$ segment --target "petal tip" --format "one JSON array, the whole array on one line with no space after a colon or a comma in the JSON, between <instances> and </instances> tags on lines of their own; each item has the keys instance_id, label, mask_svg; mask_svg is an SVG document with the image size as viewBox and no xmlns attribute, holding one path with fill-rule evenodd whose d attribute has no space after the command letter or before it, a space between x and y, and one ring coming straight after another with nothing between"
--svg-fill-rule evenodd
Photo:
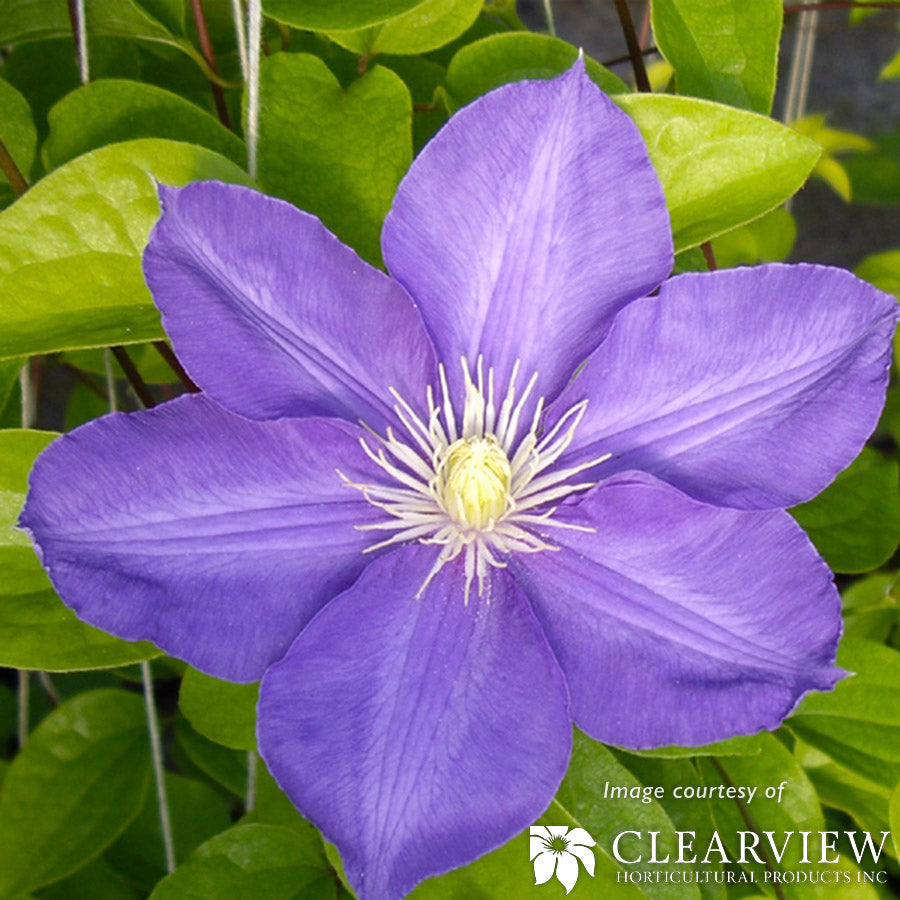
<instances>
[{"instance_id":1,"label":"petal tip","mask_svg":"<svg viewBox=\"0 0 900 900\"><path fill-rule=\"evenodd\" d=\"M173 185L168 185L158 181L151 176L155 184L160 207L161 214L166 213L175 202L178 194L184 189Z\"/></svg>"}]
</instances>

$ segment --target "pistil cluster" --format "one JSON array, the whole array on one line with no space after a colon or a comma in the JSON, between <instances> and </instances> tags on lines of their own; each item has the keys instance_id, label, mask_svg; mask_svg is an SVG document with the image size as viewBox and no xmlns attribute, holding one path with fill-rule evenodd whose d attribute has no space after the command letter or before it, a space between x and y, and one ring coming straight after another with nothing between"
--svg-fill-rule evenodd
<instances>
[{"instance_id":1,"label":"pistil cluster","mask_svg":"<svg viewBox=\"0 0 900 900\"><path fill-rule=\"evenodd\" d=\"M593 486L594 481L571 481L578 475L609 458L608 454L569 468L553 468L570 444L587 406L586 399L570 407L545 434L542 430L544 397L532 403L529 426L524 425L537 378L535 372L517 395L520 361L514 365L504 397L497 406L494 368L485 370L481 356L476 363L474 380L467 359L463 356L464 394L461 418L457 418L443 365L439 366L440 398L429 385L426 391L427 413L422 417L393 387L394 409L406 432L398 436L391 427L382 437L369 429L370 438L361 438L362 449L390 477L385 484L354 482L338 471L345 484L361 491L368 502L386 511L386 520L358 526L360 530L393 532L390 536L369 546L365 552L412 540L442 546L434 565L419 590L419 597L444 565L464 554L465 582L464 602L468 603L473 582L477 579L478 596L484 596L488 567L505 567L508 555L515 552L531 553L559 549L534 532L535 526L593 530L553 519L559 501Z\"/></svg>"}]
</instances>

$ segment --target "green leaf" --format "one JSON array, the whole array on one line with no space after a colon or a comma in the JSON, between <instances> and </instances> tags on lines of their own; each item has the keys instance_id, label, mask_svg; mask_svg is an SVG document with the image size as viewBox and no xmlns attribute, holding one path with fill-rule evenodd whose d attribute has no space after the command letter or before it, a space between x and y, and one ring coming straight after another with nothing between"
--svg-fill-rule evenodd
<instances>
[{"instance_id":1,"label":"green leaf","mask_svg":"<svg viewBox=\"0 0 900 900\"><path fill-rule=\"evenodd\" d=\"M343 47L364 56L373 56L380 53L411 55L431 51L448 43L468 29L476 19L482 7L482 0L425 0L407 12L380 24L359 30L330 32L329 37Z\"/></svg>"},{"instance_id":2,"label":"green leaf","mask_svg":"<svg viewBox=\"0 0 900 900\"><path fill-rule=\"evenodd\" d=\"M896 299L900 302L900 249L891 249L868 255L863 259L855 269L855 274L881 290L894 295ZM894 359L900 362L900 328L894 334ZM885 414L890 414L887 408Z\"/></svg>"},{"instance_id":3,"label":"green leaf","mask_svg":"<svg viewBox=\"0 0 900 900\"><path fill-rule=\"evenodd\" d=\"M247 781L247 753L240 751L236 751L213 742L193 729L186 719L180 718L176 721L175 734L177 745L198 769L237 796L243 797L246 791Z\"/></svg>"},{"instance_id":4,"label":"green leaf","mask_svg":"<svg viewBox=\"0 0 900 900\"><path fill-rule=\"evenodd\" d=\"M422 56L381 56L378 60L379 64L391 69L401 77L409 90L414 104L413 125L413 155L415 156L445 123L449 114L442 100L443 92L442 86L446 76L446 68Z\"/></svg>"},{"instance_id":5,"label":"green leaf","mask_svg":"<svg viewBox=\"0 0 900 900\"><path fill-rule=\"evenodd\" d=\"M266 112L259 125L259 182L268 191L318 216L335 233L369 261L380 263L380 230L399 181L411 162L411 99L404 82L392 71L377 65L344 90L322 60L312 55L280 53L265 59L261 72L261 103Z\"/></svg>"},{"instance_id":6,"label":"green leaf","mask_svg":"<svg viewBox=\"0 0 900 900\"><path fill-rule=\"evenodd\" d=\"M65 606L47 582L46 589L16 593L14 586L10 593L0 593L0 665L56 672L112 668L160 656L161 651L148 642L127 642L90 626L80 620ZM42 571L35 560L35 567L28 577L39 577ZM13 571L14 577L19 577L19 572Z\"/></svg>"},{"instance_id":7,"label":"green leaf","mask_svg":"<svg viewBox=\"0 0 900 900\"><path fill-rule=\"evenodd\" d=\"M179 699L179 707L194 729L209 739L232 749L255 750L256 705L259 691L258 684L238 684L219 680L193 669L188 669L181 684Z\"/></svg>"},{"instance_id":8,"label":"green leaf","mask_svg":"<svg viewBox=\"0 0 900 900\"><path fill-rule=\"evenodd\" d=\"M81 84L76 55L73 51L73 41L71 35L66 37L37 41L16 45L6 56L3 67L3 77L24 95L31 107L40 142L47 134L47 115L52 105ZM140 50L137 42L119 38L92 37L90 41L90 63L92 79L114 77L139 79L141 75ZM203 83L203 75L185 56L184 61Z\"/></svg>"},{"instance_id":9,"label":"green leaf","mask_svg":"<svg viewBox=\"0 0 900 900\"><path fill-rule=\"evenodd\" d=\"M176 860L185 860L193 850L205 841L230 827L231 821L228 805L220 794L205 782L166 773L166 789ZM105 858L116 870L148 892L167 874L161 831L158 801L155 791L148 791L144 805L139 815L111 847L106 851Z\"/></svg>"},{"instance_id":10,"label":"green leaf","mask_svg":"<svg viewBox=\"0 0 900 900\"><path fill-rule=\"evenodd\" d=\"M783 261L788 257L795 243L797 232L796 222L790 212L781 205L757 219L724 233L712 241L713 252L719 268L729 268L766 262ZM707 271L708 267L703 253L696 247L678 254L675 263L675 271Z\"/></svg>"},{"instance_id":11,"label":"green leaf","mask_svg":"<svg viewBox=\"0 0 900 900\"><path fill-rule=\"evenodd\" d=\"M855 155L843 160L843 166L850 179L852 196L855 203L884 207L900 205L900 128L893 131L871 136L876 149L873 153Z\"/></svg>"},{"instance_id":12,"label":"green leaf","mask_svg":"<svg viewBox=\"0 0 900 900\"><path fill-rule=\"evenodd\" d=\"M816 143L767 117L704 100L666 95L634 94L612 98L635 120L647 143L650 156L662 183L671 218L677 252L700 244L777 207L802 186L821 152Z\"/></svg>"},{"instance_id":13,"label":"green leaf","mask_svg":"<svg viewBox=\"0 0 900 900\"><path fill-rule=\"evenodd\" d=\"M395 17L421 4L424 0L263 0L264 13L274 19L300 29L326 31L355 29L379 23Z\"/></svg>"},{"instance_id":14,"label":"green leaf","mask_svg":"<svg viewBox=\"0 0 900 900\"><path fill-rule=\"evenodd\" d=\"M857 276L869 282L879 289L892 294L900 301L900 248L870 254L859 263L855 270Z\"/></svg>"},{"instance_id":15,"label":"green leaf","mask_svg":"<svg viewBox=\"0 0 900 900\"><path fill-rule=\"evenodd\" d=\"M151 900L207 900L261 900L287 900L333 898L337 897L336 882L319 849L295 830L271 825L250 824L235 826L203 844L173 873L160 882L151 895Z\"/></svg>"},{"instance_id":16,"label":"green leaf","mask_svg":"<svg viewBox=\"0 0 900 900\"><path fill-rule=\"evenodd\" d=\"M819 144L823 152L814 169L814 174L826 182L848 204L852 198L852 188L849 176L843 164L836 158L836 154L849 152L866 153L875 149L875 145L867 138L853 132L834 129L827 126L825 114L814 114L797 120L791 123L791 127L815 141Z\"/></svg>"},{"instance_id":17,"label":"green leaf","mask_svg":"<svg viewBox=\"0 0 900 900\"><path fill-rule=\"evenodd\" d=\"M302 832L306 838L321 843L321 837L313 825L302 817L299 812L268 771L264 759L257 757L257 767L256 801L251 811L247 812L240 822L243 824L256 823L294 828Z\"/></svg>"},{"instance_id":18,"label":"green leaf","mask_svg":"<svg viewBox=\"0 0 900 900\"><path fill-rule=\"evenodd\" d=\"M787 722L788 727L804 741L828 755L838 764L867 779L891 788L900 780L900 652L872 641L845 639L839 649L838 664L853 675L839 682L832 692L809 694Z\"/></svg>"},{"instance_id":19,"label":"green leaf","mask_svg":"<svg viewBox=\"0 0 900 900\"><path fill-rule=\"evenodd\" d=\"M531 896L534 888L534 871L529 859L529 832L527 829L503 846L477 859L469 865L423 882L409 895L409 900L494 900L498 898L522 898ZM582 875L577 883L578 897L599 900L639 900L648 896L640 887L617 880L620 867L598 848L594 848L595 874L593 879ZM535 824L577 826L582 824L566 809L555 800Z\"/></svg>"},{"instance_id":20,"label":"green leaf","mask_svg":"<svg viewBox=\"0 0 900 900\"><path fill-rule=\"evenodd\" d=\"M772 211L753 221L720 236L713 241L714 254L720 269L763 262L781 261L787 258L793 247L797 232L795 220L789 211L783 207L776 207Z\"/></svg>"},{"instance_id":21,"label":"green leaf","mask_svg":"<svg viewBox=\"0 0 900 900\"><path fill-rule=\"evenodd\" d=\"M814 544L834 571L851 573L869 571L890 558L900 541L900 508L898 488L898 464L896 460L885 458L872 449L864 448L861 454L849 467L839 474L834 482L814 499L791 510L792 514L809 535Z\"/></svg>"},{"instance_id":22,"label":"green leaf","mask_svg":"<svg viewBox=\"0 0 900 900\"><path fill-rule=\"evenodd\" d=\"M49 171L82 154L111 143L146 137L164 138L191 143L215 151L240 166L246 160L246 149L243 142L211 115L178 95L153 85L121 79L106 79L92 82L68 94L51 109L49 114L50 134L42 149L44 163Z\"/></svg>"},{"instance_id":23,"label":"green leaf","mask_svg":"<svg viewBox=\"0 0 900 900\"><path fill-rule=\"evenodd\" d=\"M778 52L782 23L782 0L693 0L654 0L652 7L652 24L657 46L675 70L679 93L710 99L767 114L771 109L775 86Z\"/></svg>"},{"instance_id":24,"label":"green leaf","mask_svg":"<svg viewBox=\"0 0 900 900\"><path fill-rule=\"evenodd\" d=\"M61 879L97 856L123 831L140 810L150 779L150 762L143 700L137 695L117 690L100 690L79 694L53 711L32 734L8 771L0 798L0 894L31 890Z\"/></svg>"},{"instance_id":25,"label":"green leaf","mask_svg":"<svg viewBox=\"0 0 900 900\"><path fill-rule=\"evenodd\" d=\"M562 40L545 35L522 32L508 32L489 36L464 46L453 57L448 68L445 87L448 104L452 111L503 84L525 79L548 79L558 76L571 67L578 55L578 49ZM587 73L600 88L608 93L626 92L627 88L622 80L587 56L585 60Z\"/></svg>"},{"instance_id":26,"label":"green leaf","mask_svg":"<svg viewBox=\"0 0 900 900\"><path fill-rule=\"evenodd\" d=\"M37 137L37 132L29 105L24 96L5 80L0 79L0 138L25 179L27 180L34 160ZM0 183L10 184L4 172L0 169Z\"/></svg>"},{"instance_id":27,"label":"green leaf","mask_svg":"<svg viewBox=\"0 0 900 900\"><path fill-rule=\"evenodd\" d=\"M10 398L17 383L21 371L26 361L24 357L14 358L16 357L5 360L0 360L0 410L4 409Z\"/></svg>"},{"instance_id":28,"label":"green leaf","mask_svg":"<svg viewBox=\"0 0 900 900\"><path fill-rule=\"evenodd\" d=\"M203 178L248 184L248 177L237 166L212 151L193 145L157 139L142 139L104 147L73 160L45 177L0 215L0 358L68 349L145 341L164 337L158 314L142 278L140 256L159 211L154 180L179 186Z\"/></svg>"},{"instance_id":29,"label":"green leaf","mask_svg":"<svg viewBox=\"0 0 900 900\"><path fill-rule=\"evenodd\" d=\"M879 80L895 80L900 79L900 51L897 51L893 57L884 65L879 74Z\"/></svg>"},{"instance_id":30,"label":"green leaf","mask_svg":"<svg viewBox=\"0 0 900 900\"><path fill-rule=\"evenodd\" d=\"M201 53L182 35L175 34L154 16L147 8L159 6L159 0L143 5L135 0L91 0L86 9L87 25L91 36L123 37L159 43L173 47L188 55L208 74L212 74ZM14 44L63 37L71 38L72 30L67 6L54 0L0 0L0 44Z\"/></svg>"},{"instance_id":31,"label":"green leaf","mask_svg":"<svg viewBox=\"0 0 900 900\"><path fill-rule=\"evenodd\" d=\"M893 627L900 619L900 575L896 573L877 573L852 583L843 593L844 637L873 640L879 643L884 643Z\"/></svg>"},{"instance_id":32,"label":"green leaf","mask_svg":"<svg viewBox=\"0 0 900 900\"><path fill-rule=\"evenodd\" d=\"M758 833L774 832L773 839L779 848L785 840L785 833L791 832L794 840L788 840L780 863L772 860L776 869L783 871L806 869L806 865L799 865L803 846L796 833L802 831L819 832L824 826L823 816L813 787L803 770L784 745L771 734L763 734L764 751L758 756L730 757L726 759L704 758L699 761L700 772L706 784L713 787L724 785L757 787L751 802L744 801L743 812L734 800L716 798L710 802L719 835L733 861L740 856L739 834L749 829L743 813L750 816ZM785 897L808 900L808 884L782 884ZM752 872L758 884L765 884L765 867L748 856L746 868ZM781 797L766 798L765 791L767 787L777 788L785 781Z\"/></svg>"},{"instance_id":33,"label":"green leaf","mask_svg":"<svg viewBox=\"0 0 900 900\"><path fill-rule=\"evenodd\" d=\"M642 784L662 787L665 795L657 801L666 813L675 829L695 833L694 848L708 847L715 827L710 801L704 798L682 796L687 786L700 786L703 782L694 763L691 759L656 759L636 756L630 752L616 751L616 757ZM725 900L727 892L723 883L716 883L716 878L725 878L718 874L723 868L719 860L711 856L708 863L702 866L703 871L709 872L709 881L700 880L699 886L701 895L708 900Z\"/></svg>"},{"instance_id":34,"label":"green leaf","mask_svg":"<svg viewBox=\"0 0 900 900\"><path fill-rule=\"evenodd\" d=\"M738 736L722 741L699 747L680 747L672 745L650 750L628 750L627 753L642 757L670 759L690 758L700 756L742 756L759 755L764 747L765 735L758 735Z\"/></svg>"},{"instance_id":35,"label":"green leaf","mask_svg":"<svg viewBox=\"0 0 900 900\"><path fill-rule=\"evenodd\" d=\"M35 458L57 435L51 432L16 430L0 430L0 567L4 573L0 585L0 666L57 671L114 667L158 656L161 652L151 644L126 642L83 623L57 598L32 549L31 540L16 524L25 498L28 474Z\"/></svg>"},{"instance_id":36,"label":"green leaf","mask_svg":"<svg viewBox=\"0 0 900 900\"><path fill-rule=\"evenodd\" d=\"M35 895L38 900L139 900L139 895L115 872L102 857L94 860L67 878L44 889Z\"/></svg>"},{"instance_id":37,"label":"green leaf","mask_svg":"<svg viewBox=\"0 0 900 900\"><path fill-rule=\"evenodd\" d=\"M891 795L889 806L890 829L892 833L895 856L900 858L900 782Z\"/></svg>"},{"instance_id":38,"label":"green leaf","mask_svg":"<svg viewBox=\"0 0 900 900\"><path fill-rule=\"evenodd\" d=\"M835 763L830 757L798 740L793 753L807 773L823 804L842 811L853 817L863 830L876 833L889 829L888 806L891 793L889 789L865 778ZM888 852L893 852L892 848L887 847Z\"/></svg>"},{"instance_id":39,"label":"green leaf","mask_svg":"<svg viewBox=\"0 0 900 900\"><path fill-rule=\"evenodd\" d=\"M571 762L555 799L597 840L597 849L611 857L611 848L616 836L624 831L659 832L659 856L677 858L678 848L675 828L660 801L659 792L654 796L655 784L644 785L618 761L610 750L576 731ZM646 884L643 889L648 897L681 900L701 897L696 883L688 885L663 882ZM624 788L637 796L610 796L610 788ZM622 840L621 851L630 857L635 843L632 835L632 843ZM691 867L673 863L668 870L684 872Z\"/></svg>"}]
</instances>

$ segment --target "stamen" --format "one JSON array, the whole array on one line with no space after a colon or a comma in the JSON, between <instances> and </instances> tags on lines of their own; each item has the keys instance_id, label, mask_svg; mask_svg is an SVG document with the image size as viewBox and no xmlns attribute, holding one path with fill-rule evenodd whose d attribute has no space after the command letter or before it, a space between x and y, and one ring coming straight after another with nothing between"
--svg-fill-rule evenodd
<instances>
[{"instance_id":1,"label":"stamen","mask_svg":"<svg viewBox=\"0 0 900 900\"><path fill-rule=\"evenodd\" d=\"M442 363L438 366L443 398L443 411L446 424L447 435L451 443L456 441L458 438L455 415L449 394L449 389L445 370Z\"/></svg>"},{"instance_id":2,"label":"stamen","mask_svg":"<svg viewBox=\"0 0 900 900\"><path fill-rule=\"evenodd\" d=\"M504 442L504 437L506 433L509 416L513 406L515 394L515 386L518 374L520 363L518 359L514 363L510 377L507 394L501 407L499 419L495 433L502 445Z\"/></svg>"},{"instance_id":3,"label":"stamen","mask_svg":"<svg viewBox=\"0 0 900 900\"><path fill-rule=\"evenodd\" d=\"M386 483L354 482L340 470L335 470L345 486L358 490L367 502L383 511L387 518L354 526L360 531L391 533L363 550L368 553L412 541L441 547L436 559L415 596L420 599L442 568L463 555L463 601L468 604L476 580L478 596L490 602L490 570L507 567L510 554L560 550L536 531L551 528L592 533L595 528L556 519L557 501L592 488L596 481L573 482L575 477L609 459L610 453L554 472L553 467L570 446L588 405L584 399L566 410L547 433L539 437L545 398L531 399L538 377L534 372L520 393L516 390L521 361L514 362L499 413L495 401L495 370L478 354L473 370L466 356L460 357L463 379L462 407L454 409L445 368L438 365L439 400L432 384L425 391L426 414L420 414L394 387L389 388L397 418L405 430L400 436L390 426L382 436L365 426L375 444L359 439L365 455L383 471ZM525 415L529 427L517 441L520 423Z\"/></svg>"},{"instance_id":4,"label":"stamen","mask_svg":"<svg viewBox=\"0 0 900 900\"><path fill-rule=\"evenodd\" d=\"M511 448L511 444L515 437L521 412L537 380L538 374L534 373L528 383L518 403L515 407L509 422L504 436L500 439L504 449L508 453Z\"/></svg>"}]
</instances>

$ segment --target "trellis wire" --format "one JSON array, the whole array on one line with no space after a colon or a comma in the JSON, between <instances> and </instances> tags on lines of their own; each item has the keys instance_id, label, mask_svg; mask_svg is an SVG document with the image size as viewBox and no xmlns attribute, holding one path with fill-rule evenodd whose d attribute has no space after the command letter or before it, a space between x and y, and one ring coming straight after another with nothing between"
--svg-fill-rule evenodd
<instances>
[{"instance_id":1,"label":"trellis wire","mask_svg":"<svg viewBox=\"0 0 900 900\"><path fill-rule=\"evenodd\" d=\"M249 175L255 180L257 176L257 156L259 113L259 91L261 42L262 36L262 17L261 0L248 0L248 24L247 33L248 55L247 90L247 119L245 129L245 134L247 145L247 161Z\"/></svg>"},{"instance_id":2,"label":"trellis wire","mask_svg":"<svg viewBox=\"0 0 900 900\"><path fill-rule=\"evenodd\" d=\"M819 15L819 9L812 8L801 11L798 16L787 91L782 118L787 125L803 117L806 110ZM784 207L790 211L793 198L788 198ZM804 0L804 5L811 5L815 0Z\"/></svg>"}]
</instances>

